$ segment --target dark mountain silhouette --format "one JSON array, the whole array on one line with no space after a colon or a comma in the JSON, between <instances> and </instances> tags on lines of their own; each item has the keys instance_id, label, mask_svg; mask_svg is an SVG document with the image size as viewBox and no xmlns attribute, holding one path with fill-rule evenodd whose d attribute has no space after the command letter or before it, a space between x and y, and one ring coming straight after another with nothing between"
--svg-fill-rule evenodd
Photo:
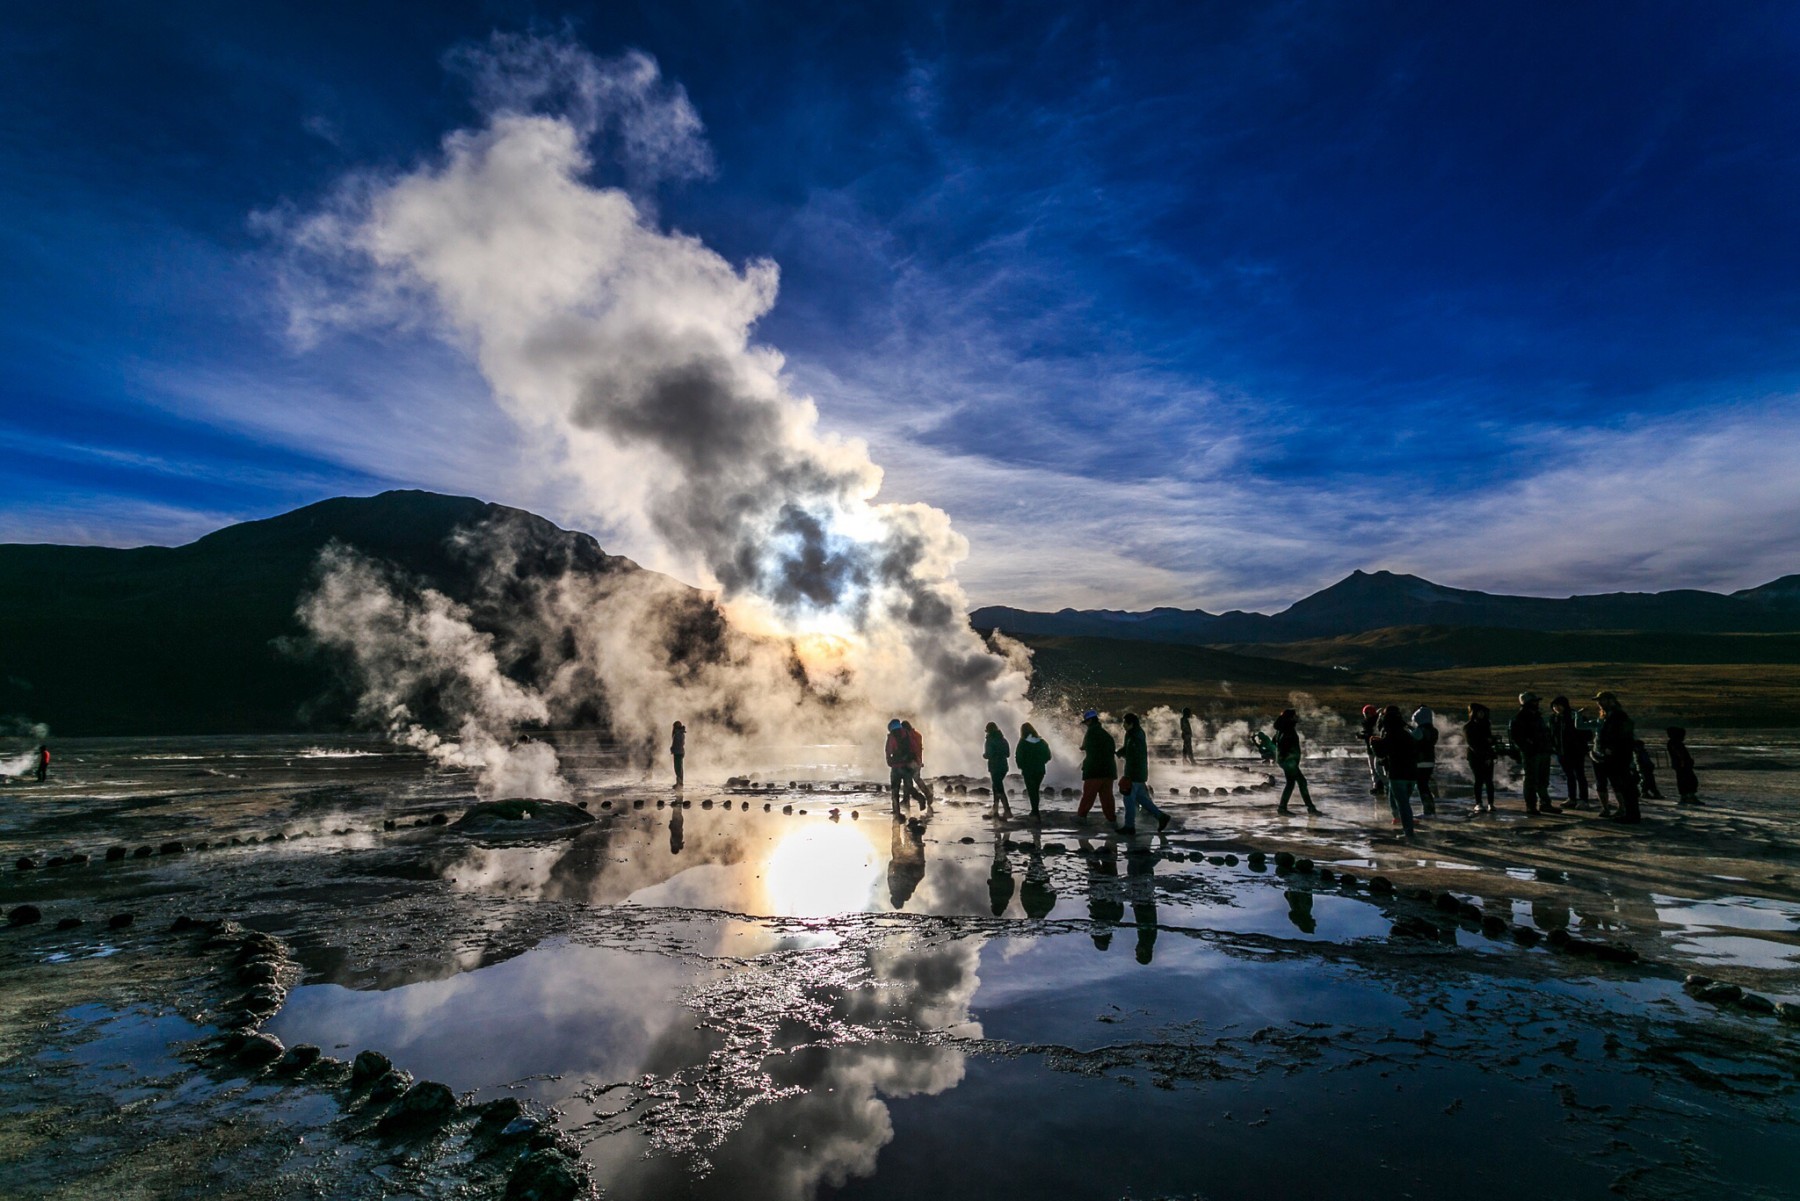
<instances>
[{"instance_id":1,"label":"dark mountain silhouette","mask_svg":"<svg viewBox=\"0 0 1800 1201\"><path fill-rule=\"evenodd\" d=\"M642 570L629 560L606 554L591 535L567 531L534 514L469 498L397 490L373 497L331 499L273 518L230 526L184 546L125 548L0 544L0 718L47 722L57 734L255 733L343 727L353 700L340 687L330 664L293 649L302 632L295 618L296 603L312 584L320 550L335 541L387 562L404 575L468 603L480 592L485 564L459 544L457 534L479 528L501 533L518 558L510 567L518 578Z\"/></svg>"},{"instance_id":2,"label":"dark mountain silhouette","mask_svg":"<svg viewBox=\"0 0 1800 1201\"><path fill-rule=\"evenodd\" d=\"M1800 631L1800 575L1730 595L1695 590L1574 596L1560 599L1497 595L1442 586L1412 575L1359 571L1273 615L1160 608L1141 613L1070 609L1046 613L999 607L980 608L970 616L977 628L998 628L1012 634L1103 637L1186 644L1258 644L1340 637L1395 627L1419 626L1551 631L1663 631L1687 633L1767 633Z\"/></svg>"}]
</instances>

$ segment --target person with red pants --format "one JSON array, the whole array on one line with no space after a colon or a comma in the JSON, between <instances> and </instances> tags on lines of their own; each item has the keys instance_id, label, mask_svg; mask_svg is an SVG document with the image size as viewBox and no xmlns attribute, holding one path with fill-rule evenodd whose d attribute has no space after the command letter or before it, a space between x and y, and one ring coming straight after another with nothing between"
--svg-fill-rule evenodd
<instances>
[{"instance_id":1,"label":"person with red pants","mask_svg":"<svg viewBox=\"0 0 1800 1201\"><path fill-rule=\"evenodd\" d=\"M1118 751L1116 741L1101 723L1096 710L1088 709L1082 714L1086 729L1081 745L1083 786L1077 813L1077 820L1084 822L1096 799L1100 801L1102 812L1109 825L1116 821L1113 783Z\"/></svg>"}]
</instances>

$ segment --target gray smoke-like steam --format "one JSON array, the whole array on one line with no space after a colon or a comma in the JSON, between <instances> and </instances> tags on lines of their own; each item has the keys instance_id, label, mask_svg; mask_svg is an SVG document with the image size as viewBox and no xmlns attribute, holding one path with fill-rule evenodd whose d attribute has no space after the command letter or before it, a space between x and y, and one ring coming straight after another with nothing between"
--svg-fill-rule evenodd
<instances>
[{"instance_id":1,"label":"gray smoke-like steam","mask_svg":"<svg viewBox=\"0 0 1800 1201\"><path fill-rule=\"evenodd\" d=\"M780 354L751 340L753 326L775 303L778 269L761 260L739 270L694 238L660 229L642 197L657 180L702 175L711 167L699 120L682 89L664 82L653 59L637 53L602 61L565 39L502 35L451 55L450 66L471 81L483 122L447 136L436 159L398 177L355 176L321 210L284 224L298 270L290 275L296 332L307 338L344 322L422 322L472 353L499 403L534 438L557 469L579 481L591 511L659 549L663 565L719 590L732 623L748 633L787 639L812 680L830 677L842 735L868 738L867 723L899 711L959 737L953 763L972 762L985 720L1015 724L1028 713L1020 660L994 654L967 626L965 598L952 572L968 548L941 511L925 505L876 502L882 477L862 442L822 432L814 402L789 390ZM321 633L376 666L410 669L419 655L368 642L441 631L441 623L384 620L359 630ZM533 706L463 680L474 705L463 715L487 732ZM650 695L660 724L695 710L679 689ZM331 583L335 603L375 581L365 576ZM744 676L733 683L751 693L786 691ZM612 171L634 190L593 182L598 171ZM329 625L333 611L314 604L308 613ZM567 605L545 592L537 604Z\"/></svg>"}]
</instances>

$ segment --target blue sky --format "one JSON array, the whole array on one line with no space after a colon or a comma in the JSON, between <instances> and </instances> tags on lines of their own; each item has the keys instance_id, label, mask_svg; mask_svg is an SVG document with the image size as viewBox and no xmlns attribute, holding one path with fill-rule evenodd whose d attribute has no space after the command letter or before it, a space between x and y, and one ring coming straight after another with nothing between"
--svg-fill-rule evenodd
<instances>
[{"instance_id":1,"label":"blue sky","mask_svg":"<svg viewBox=\"0 0 1800 1201\"><path fill-rule=\"evenodd\" d=\"M565 31L598 55L651 54L700 115L714 170L643 194L666 227L694 235L735 264L768 257L781 266L780 300L756 328L829 429L866 437L890 498L942 506L972 543L960 575L978 604L1277 607L1358 567L1415 571L1448 584L1535 593L1750 585L1800 569L1800 154L1800 97L1791 86L1800 12L1783 5L891 5L348 5L28 4L9 9L0 50L0 540L169 543L329 496L407 485L482 495L593 529L611 549L653 561L655 553L547 477L462 350L416 328L352 330L297 344L280 287L279 214L315 208L347 175L407 171L475 117L445 54L500 31ZM631 182L602 160L596 182Z\"/></svg>"}]
</instances>

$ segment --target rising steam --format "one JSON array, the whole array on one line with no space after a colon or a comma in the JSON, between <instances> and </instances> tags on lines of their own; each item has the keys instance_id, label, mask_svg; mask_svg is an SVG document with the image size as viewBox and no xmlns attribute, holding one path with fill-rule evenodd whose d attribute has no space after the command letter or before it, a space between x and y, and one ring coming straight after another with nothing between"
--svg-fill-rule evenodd
<instances>
[{"instance_id":1,"label":"rising steam","mask_svg":"<svg viewBox=\"0 0 1800 1201\"><path fill-rule=\"evenodd\" d=\"M693 237L662 230L644 197L659 180L705 175L712 164L693 105L642 53L602 61L565 39L502 35L451 55L450 66L471 81L481 123L447 135L434 159L395 178L362 174L344 182L324 209L284 223L299 271L291 275L295 331L309 339L333 325L374 320L420 322L471 353L501 406L532 437L556 469L578 481L591 510L659 552L658 563L716 589L737 629L786 641L810 688L827 679L839 737L878 740L869 725L896 711L958 737L957 763L973 759L983 721L1017 722L1027 713L1022 663L995 654L970 630L954 567L968 549L943 512L925 505L876 502L883 476L862 442L822 432L814 402L790 391L779 353L752 341L753 326L775 303L778 271L768 260L738 269ZM429 739L397 698L425 671L456 685L458 749L485 763L519 719L546 720L560 699L494 671L491 650L455 627L457 616L425 597L402 600L367 566L340 559L304 614L322 638L356 654L371 685L364 709L414 738ZM751 663L694 694L663 670L638 680L602 673L610 697L638 689L635 737L704 711L746 714L759 703L793 703L790 663L776 662L768 679ZM571 603L548 584L532 596L528 621ZM621 615L627 625L655 624L638 606ZM594 622L564 611L557 620L579 631ZM820 708L801 704L805 725L820 725Z\"/></svg>"}]
</instances>

